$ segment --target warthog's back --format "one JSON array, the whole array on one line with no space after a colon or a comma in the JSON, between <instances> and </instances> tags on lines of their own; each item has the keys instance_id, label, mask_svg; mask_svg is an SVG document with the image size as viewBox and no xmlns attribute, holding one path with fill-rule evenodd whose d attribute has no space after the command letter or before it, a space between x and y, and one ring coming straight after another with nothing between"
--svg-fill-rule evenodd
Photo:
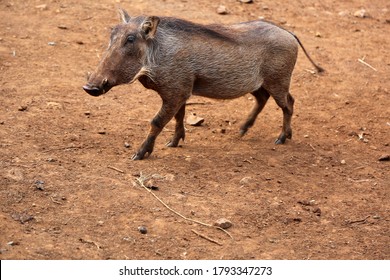
<instances>
[{"instance_id":1,"label":"warthog's back","mask_svg":"<svg viewBox=\"0 0 390 280\"><path fill-rule=\"evenodd\" d=\"M193 94L217 98L234 98L258 89L265 82L272 82L273 75L284 76L289 80L297 58L297 41L290 33L272 24L261 21L255 21L227 26L217 25L209 25L205 26L173 18L162 18L156 36L160 53L165 55L159 59L159 71L173 75L177 78L184 76L194 78Z\"/></svg>"}]
</instances>

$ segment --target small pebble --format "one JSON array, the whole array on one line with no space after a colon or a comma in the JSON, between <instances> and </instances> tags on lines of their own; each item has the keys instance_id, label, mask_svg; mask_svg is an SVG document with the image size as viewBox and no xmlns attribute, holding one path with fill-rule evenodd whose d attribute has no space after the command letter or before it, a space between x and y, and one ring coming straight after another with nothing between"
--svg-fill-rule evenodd
<instances>
[{"instance_id":1,"label":"small pebble","mask_svg":"<svg viewBox=\"0 0 390 280\"><path fill-rule=\"evenodd\" d=\"M215 226L219 227L223 229L227 229L231 227L233 225L232 222L224 218L221 218L217 220L214 224L214 226Z\"/></svg>"},{"instance_id":2,"label":"small pebble","mask_svg":"<svg viewBox=\"0 0 390 280\"><path fill-rule=\"evenodd\" d=\"M141 234L146 234L147 232L147 228L144 226L140 226L139 225L138 230Z\"/></svg>"},{"instance_id":3,"label":"small pebble","mask_svg":"<svg viewBox=\"0 0 390 280\"><path fill-rule=\"evenodd\" d=\"M125 142L124 145L125 148L129 148L132 146L127 142Z\"/></svg>"},{"instance_id":4,"label":"small pebble","mask_svg":"<svg viewBox=\"0 0 390 280\"><path fill-rule=\"evenodd\" d=\"M221 5L217 8L217 13L221 15L225 15L228 14L227 8L225 6Z\"/></svg>"},{"instance_id":5,"label":"small pebble","mask_svg":"<svg viewBox=\"0 0 390 280\"><path fill-rule=\"evenodd\" d=\"M383 155L377 160L382 161L390 161L390 155Z\"/></svg>"}]
</instances>

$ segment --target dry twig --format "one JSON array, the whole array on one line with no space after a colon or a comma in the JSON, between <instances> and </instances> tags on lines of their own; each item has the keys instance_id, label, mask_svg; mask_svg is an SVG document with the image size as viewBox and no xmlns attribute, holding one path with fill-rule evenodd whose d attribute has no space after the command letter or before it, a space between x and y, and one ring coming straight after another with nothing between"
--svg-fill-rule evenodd
<instances>
[{"instance_id":1,"label":"dry twig","mask_svg":"<svg viewBox=\"0 0 390 280\"><path fill-rule=\"evenodd\" d=\"M123 173L125 172L115 167L111 166L106 166L109 168L118 172Z\"/></svg>"},{"instance_id":2,"label":"dry twig","mask_svg":"<svg viewBox=\"0 0 390 280\"><path fill-rule=\"evenodd\" d=\"M229 232L228 232L224 229L220 227L205 223L200 221L185 217L185 216L171 208L150 189L144 185L144 182L150 178L149 176L145 176L140 173L140 175L136 180L139 186L140 186L155 197L160 203L170 211L185 220L188 221L212 228L215 228L222 231L228 235L229 237L233 239L233 238ZM153 174L152 177L154 176Z\"/></svg>"},{"instance_id":3,"label":"dry twig","mask_svg":"<svg viewBox=\"0 0 390 280\"><path fill-rule=\"evenodd\" d=\"M207 240L220 246L222 246L222 244L217 241L206 236L192 229L192 233L193 232L200 237L201 237Z\"/></svg>"},{"instance_id":4,"label":"dry twig","mask_svg":"<svg viewBox=\"0 0 390 280\"><path fill-rule=\"evenodd\" d=\"M366 62L364 60L364 56L361 60L359 57L358 62L359 62L375 71L376 71L378 70Z\"/></svg>"},{"instance_id":5,"label":"dry twig","mask_svg":"<svg viewBox=\"0 0 390 280\"><path fill-rule=\"evenodd\" d=\"M349 224L358 223L362 223L366 222L366 221L370 216L369 214L366 218L358 220L352 220L354 221L347 220L346 222Z\"/></svg>"}]
</instances>

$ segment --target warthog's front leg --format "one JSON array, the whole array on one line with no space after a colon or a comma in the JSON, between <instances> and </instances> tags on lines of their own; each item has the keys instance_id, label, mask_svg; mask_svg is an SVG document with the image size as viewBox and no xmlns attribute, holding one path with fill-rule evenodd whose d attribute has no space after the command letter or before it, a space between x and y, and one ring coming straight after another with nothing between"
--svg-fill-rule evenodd
<instances>
[{"instance_id":1,"label":"warthog's front leg","mask_svg":"<svg viewBox=\"0 0 390 280\"><path fill-rule=\"evenodd\" d=\"M142 160L145 156L149 156L153 151L155 141L157 137L165 126L173 117L181 112L186 100L185 99L181 100L175 100L175 102L163 100L162 106L160 110L156 115L151 122L149 134L136 153L132 156L132 160ZM177 142L180 138L184 138L184 134L176 131L173 141L178 137ZM183 110L183 119L184 117L184 108ZM184 125L183 128L184 131Z\"/></svg>"}]
</instances>

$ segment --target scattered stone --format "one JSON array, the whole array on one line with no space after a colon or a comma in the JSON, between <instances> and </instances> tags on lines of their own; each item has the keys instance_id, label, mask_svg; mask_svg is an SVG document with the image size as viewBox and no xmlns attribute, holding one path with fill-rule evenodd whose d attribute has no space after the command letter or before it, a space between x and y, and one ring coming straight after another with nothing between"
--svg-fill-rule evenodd
<instances>
[{"instance_id":1,"label":"scattered stone","mask_svg":"<svg viewBox=\"0 0 390 280\"><path fill-rule=\"evenodd\" d=\"M239 0L239 2L247 4L253 3L253 0Z\"/></svg>"},{"instance_id":2,"label":"scattered stone","mask_svg":"<svg viewBox=\"0 0 390 280\"><path fill-rule=\"evenodd\" d=\"M20 244L20 242L16 241L9 241L11 242L7 242L7 245L11 246L15 246Z\"/></svg>"},{"instance_id":3,"label":"scattered stone","mask_svg":"<svg viewBox=\"0 0 390 280\"><path fill-rule=\"evenodd\" d=\"M216 12L221 15L225 15L228 14L228 11L226 7L222 5L220 5L217 9L217 10Z\"/></svg>"},{"instance_id":4,"label":"scattered stone","mask_svg":"<svg viewBox=\"0 0 390 280\"><path fill-rule=\"evenodd\" d=\"M124 145L125 148L129 148L132 146L127 142L125 142Z\"/></svg>"},{"instance_id":5,"label":"scattered stone","mask_svg":"<svg viewBox=\"0 0 390 280\"><path fill-rule=\"evenodd\" d=\"M340 11L338 14L338 15L343 17L344 16L350 15L349 14L349 12L347 11Z\"/></svg>"},{"instance_id":6,"label":"scattered stone","mask_svg":"<svg viewBox=\"0 0 390 280\"><path fill-rule=\"evenodd\" d=\"M221 218L217 220L214 224L214 226L215 226L219 227L223 229L227 229L231 227L233 225L232 222L224 218Z\"/></svg>"},{"instance_id":7,"label":"scattered stone","mask_svg":"<svg viewBox=\"0 0 390 280\"><path fill-rule=\"evenodd\" d=\"M245 177L241 179L239 183L240 183L241 186L246 186L250 184L252 180L252 178L250 177Z\"/></svg>"},{"instance_id":8,"label":"scattered stone","mask_svg":"<svg viewBox=\"0 0 390 280\"><path fill-rule=\"evenodd\" d=\"M80 45L83 45L85 43L83 41L79 40L77 40L76 43Z\"/></svg>"},{"instance_id":9,"label":"scattered stone","mask_svg":"<svg viewBox=\"0 0 390 280\"><path fill-rule=\"evenodd\" d=\"M44 185L44 181L38 180L36 181L34 182L36 183L34 183L37 190L43 191L45 190Z\"/></svg>"},{"instance_id":10,"label":"scattered stone","mask_svg":"<svg viewBox=\"0 0 390 280\"><path fill-rule=\"evenodd\" d=\"M187 123L188 124L192 126L199 126L204 122L204 118L199 117L194 113L188 116L186 121Z\"/></svg>"},{"instance_id":11,"label":"scattered stone","mask_svg":"<svg viewBox=\"0 0 390 280\"><path fill-rule=\"evenodd\" d=\"M311 206L315 205L316 201L314 200L299 200L298 203L305 206Z\"/></svg>"},{"instance_id":12,"label":"scattered stone","mask_svg":"<svg viewBox=\"0 0 390 280\"><path fill-rule=\"evenodd\" d=\"M34 219L34 217L26 213L14 213L13 215L12 213L12 217L15 221L19 221L22 225L23 224Z\"/></svg>"},{"instance_id":13,"label":"scattered stone","mask_svg":"<svg viewBox=\"0 0 390 280\"><path fill-rule=\"evenodd\" d=\"M105 135L106 133L107 132L103 129L99 129L101 130L98 130L98 134Z\"/></svg>"},{"instance_id":14,"label":"scattered stone","mask_svg":"<svg viewBox=\"0 0 390 280\"><path fill-rule=\"evenodd\" d=\"M29 108L25 105L21 105L20 107L19 105L18 111L25 111Z\"/></svg>"},{"instance_id":15,"label":"scattered stone","mask_svg":"<svg viewBox=\"0 0 390 280\"><path fill-rule=\"evenodd\" d=\"M383 155L377 160L382 161L390 161L390 156L388 153L387 155Z\"/></svg>"},{"instance_id":16,"label":"scattered stone","mask_svg":"<svg viewBox=\"0 0 390 280\"><path fill-rule=\"evenodd\" d=\"M63 109L63 105L62 104L57 102L50 101L46 103L47 108L54 109Z\"/></svg>"},{"instance_id":17,"label":"scattered stone","mask_svg":"<svg viewBox=\"0 0 390 280\"><path fill-rule=\"evenodd\" d=\"M371 16L365 9L362 9L358 10L354 12L354 16L360 18L370 18Z\"/></svg>"},{"instance_id":18,"label":"scattered stone","mask_svg":"<svg viewBox=\"0 0 390 280\"><path fill-rule=\"evenodd\" d=\"M346 163L346 161L344 160L342 160L339 162L343 165L347 164Z\"/></svg>"},{"instance_id":19,"label":"scattered stone","mask_svg":"<svg viewBox=\"0 0 390 280\"><path fill-rule=\"evenodd\" d=\"M51 46L55 46L56 44L56 42L48 42L48 45Z\"/></svg>"},{"instance_id":20,"label":"scattered stone","mask_svg":"<svg viewBox=\"0 0 390 280\"><path fill-rule=\"evenodd\" d=\"M91 115L91 112L90 111L86 111L85 110L84 115L89 116Z\"/></svg>"},{"instance_id":21,"label":"scattered stone","mask_svg":"<svg viewBox=\"0 0 390 280\"><path fill-rule=\"evenodd\" d=\"M141 234L146 234L147 232L147 228L144 226L140 226L139 225L138 230Z\"/></svg>"},{"instance_id":22,"label":"scattered stone","mask_svg":"<svg viewBox=\"0 0 390 280\"><path fill-rule=\"evenodd\" d=\"M315 37L321 38L322 36L320 32L316 32Z\"/></svg>"},{"instance_id":23,"label":"scattered stone","mask_svg":"<svg viewBox=\"0 0 390 280\"><path fill-rule=\"evenodd\" d=\"M318 207L314 207L316 208L313 208L312 212L318 216L321 216L321 209Z\"/></svg>"},{"instance_id":24,"label":"scattered stone","mask_svg":"<svg viewBox=\"0 0 390 280\"><path fill-rule=\"evenodd\" d=\"M296 218L288 218L285 220L285 224L295 223L299 223L302 222L302 218L298 217L294 217Z\"/></svg>"},{"instance_id":25,"label":"scattered stone","mask_svg":"<svg viewBox=\"0 0 390 280\"><path fill-rule=\"evenodd\" d=\"M35 8L41 10L41 11L46 10L48 10L48 5L46 4L43 4L35 6Z\"/></svg>"},{"instance_id":26,"label":"scattered stone","mask_svg":"<svg viewBox=\"0 0 390 280\"><path fill-rule=\"evenodd\" d=\"M60 29L66 30L69 28L65 25L58 25L57 27Z\"/></svg>"}]
</instances>

